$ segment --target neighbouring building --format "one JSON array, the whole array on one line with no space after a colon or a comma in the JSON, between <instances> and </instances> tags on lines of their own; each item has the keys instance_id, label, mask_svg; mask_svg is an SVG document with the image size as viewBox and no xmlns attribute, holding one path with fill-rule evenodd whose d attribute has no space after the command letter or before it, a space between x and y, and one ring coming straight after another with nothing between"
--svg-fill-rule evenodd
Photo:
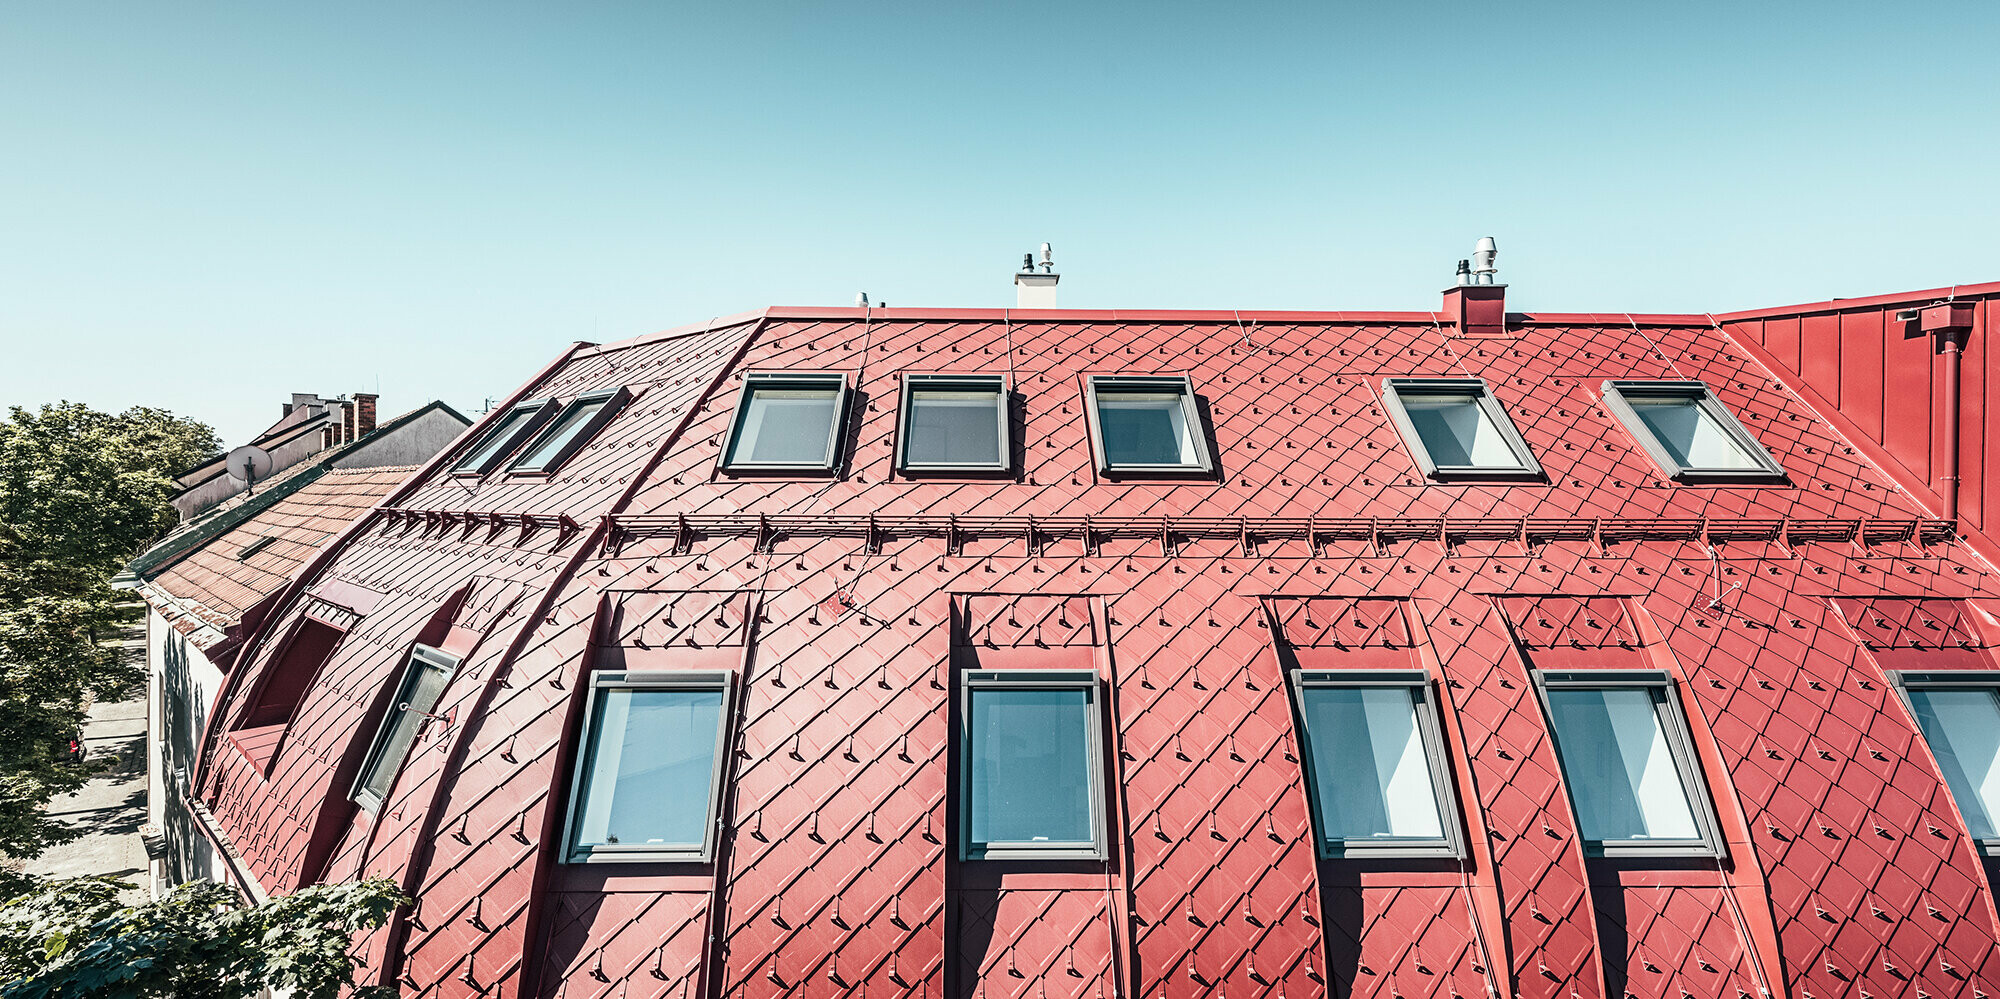
<instances>
[{"instance_id":1,"label":"neighbouring building","mask_svg":"<svg viewBox=\"0 0 2000 999\"><path fill-rule=\"evenodd\" d=\"M363 877L396 878L418 901L356 942L363 975L412 996L600 997L949 996L959 999L1200 996L1981 997L2000 989L1992 857L2000 848L2000 599L1991 591L2000 464L2000 364L1988 353L2000 283L1715 315L1510 313L1487 246L1433 312L775 308L558 354L501 406L316 553L244 637L200 744L192 787L260 892ZM1047 256L1016 279L1026 300L1054 306Z\"/></svg>"},{"instance_id":2,"label":"neighbouring building","mask_svg":"<svg viewBox=\"0 0 2000 999\"><path fill-rule=\"evenodd\" d=\"M230 880L224 866L241 862L200 831L205 810L186 794L198 744L213 699L243 646L299 567L471 424L443 402L435 402L376 427L373 396L359 396L357 438L340 439L337 422L325 424L319 446L280 467L271 478L248 492L240 481L228 495L215 491L224 474L182 477L188 489L203 496L199 513L134 561L116 583L138 592L148 605L149 738L151 883L155 892L198 878ZM286 419L308 407L300 401ZM280 427L259 436L268 443Z\"/></svg>"}]
</instances>

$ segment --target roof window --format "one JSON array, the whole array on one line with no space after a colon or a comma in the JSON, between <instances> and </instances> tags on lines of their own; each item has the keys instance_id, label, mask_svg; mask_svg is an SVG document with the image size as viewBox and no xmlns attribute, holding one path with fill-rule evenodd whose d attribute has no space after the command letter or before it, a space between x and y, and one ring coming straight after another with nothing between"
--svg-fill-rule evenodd
<instances>
[{"instance_id":1,"label":"roof window","mask_svg":"<svg viewBox=\"0 0 2000 999\"><path fill-rule=\"evenodd\" d=\"M708 861L713 855L714 841L731 687L731 674L723 671L604 671L593 674L584 728L585 738L572 794L567 836L567 860L572 863L635 861Z\"/></svg>"},{"instance_id":2,"label":"roof window","mask_svg":"<svg viewBox=\"0 0 2000 999\"><path fill-rule=\"evenodd\" d=\"M630 394L621 387L580 396L569 403L509 467L509 471L533 474L550 474L592 438L629 400Z\"/></svg>"},{"instance_id":3,"label":"roof window","mask_svg":"<svg viewBox=\"0 0 2000 999\"><path fill-rule=\"evenodd\" d=\"M747 372L724 455L723 468L734 471L759 470L827 471L836 467L848 391L846 375L838 372L813 373Z\"/></svg>"},{"instance_id":4,"label":"roof window","mask_svg":"<svg viewBox=\"0 0 2000 999\"><path fill-rule=\"evenodd\" d=\"M1387 378L1383 383L1383 395L1388 416L1426 477L1440 480L1506 477L1539 477L1542 471L1522 437L1482 379Z\"/></svg>"},{"instance_id":5,"label":"roof window","mask_svg":"<svg viewBox=\"0 0 2000 999\"><path fill-rule=\"evenodd\" d=\"M1671 678L1661 671L1537 671L1535 676L1546 709L1564 779L1588 854L1599 856L1717 856L1721 852L1712 811Z\"/></svg>"},{"instance_id":6,"label":"roof window","mask_svg":"<svg viewBox=\"0 0 2000 999\"><path fill-rule=\"evenodd\" d=\"M424 723L432 716L448 682L460 661L456 656L419 643L413 647L397 690L372 742L352 795L354 802L371 811L378 809L386 797L397 774L406 760Z\"/></svg>"},{"instance_id":7,"label":"roof window","mask_svg":"<svg viewBox=\"0 0 2000 999\"><path fill-rule=\"evenodd\" d=\"M1091 671L1011 669L961 673L961 855L963 859L1102 859L1105 850L1098 676Z\"/></svg>"},{"instance_id":8,"label":"roof window","mask_svg":"<svg viewBox=\"0 0 2000 999\"><path fill-rule=\"evenodd\" d=\"M1943 775L1969 833L1983 854L2000 857L2000 672L1977 670L1928 672L1892 672L1888 674L1910 710Z\"/></svg>"},{"instance_id":9,"label":"roof window","mask_svg":"<svg viewBox=\"0 0 2000 999\"><path fill-rule=\"evenodd\" d=\"M276 535L260 537L241 548L234 557L238 560L245 560L269 547L278 540Z\"/></svg>"},{"instance_id":10,"label":"roof window","mask_svg":"<svg viewBox=\"0 0 2000 999\"><path fill-rule=\"evenodd\" d=\"M1292 670L1292 680L1321 855L1326 857L1458 855L1460 851L1457 821L1435 703L1427 675L1421 671Z\"/></svg>"},{"instance_id":11,"label":"roof window","mask_svg":"<svg viewBox=\"0 0 2000 999\"><path fill-rule=\"evenodd\" d=\"M899 467L906 472L937 471L1008 471L1011 467L1007 380L999 375L910 374L903 377L899 442Z\"/></svg>"},{"instance_id":12,"label":"roof window","mask_svg":"<svg viewBox=\"0 0 2000 999\"><path fill-rule=\"evenodd\" d=\"M1606 381L1602 386L1605 405L1667 475L1680 481L1784 477L1784 471L1744 428L1703 381Z\"/></svg>"},{"instance_id":13,"label":"roof window","mask_svg":"<svg viewBox=\"0 0 2000 999\"><path fill-rule=\"evenodd\" d=\"M451 467L451 474L461 476L478 476L488 473L553 414L557 408L551 399L537 399L512 406L475 445Z\"/></svg>"},{"instance_id":14,"label":"roof window","mask_svg":"<svg viewBox=\"0 0 2000 999\"><path fill-rule=\"evenodd\" d=\"M1192 383L1188 376L1128 376L1092 375L1087 380L1086 401L1098 470L1108 474L1210 473L1214 469Z\"/></svg>"}]
</instances>

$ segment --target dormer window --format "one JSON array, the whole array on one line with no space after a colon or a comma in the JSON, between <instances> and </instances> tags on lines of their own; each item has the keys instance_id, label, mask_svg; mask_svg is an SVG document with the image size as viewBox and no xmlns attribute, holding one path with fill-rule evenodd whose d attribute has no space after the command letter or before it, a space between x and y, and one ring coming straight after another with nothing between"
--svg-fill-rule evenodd
<instances>
[{"instance_id":1,"label":"dormer window","mask_svg":"<svg viewBox=\"0 0 2000 999\"><path fill-rule=\"evenodd\" d=\"M1491 478L1539 478L1542 470L1516 428L1482 379L1390 378L1382 384L1386 412L1425 477L1440 480Z\"/></svg>"},{"instance_id":2,"label":"dormer window","mask_svg":"<svg viewBox=\"0 0 2000 999\"><path fill-rule=\"evenodd\" d=\"M1120 376L1096 375L1087 379L1086 401L1098 471L1112 475L1181 474L1207 474L1214 470L1191 380L1186 376Z\"/></svg>"},{"instance_id":3,"label":"dormer window","mask_svg":"<svg viewBox=\"0 0 2000 999\"><path fill-rule=\"evenodd\" d=\"M623 387L580 396L564 407L548 426L509 467L510 472L548 475L592 439L616 414L629 399L629 394Z\"/></svg>"},{"instance_id":4,"label":"dormer window","mask_svg":"<svg viewBox=\"0 0 2000 999\"><path fill-rule=\"evenodd\" d=\"M716 817L722 791L721 780L731 689L731 674L719 671L601 671L592 675L583 728L584 740L574 779L566 840L568 863L637 861L700 862L713 858Z\"/></svg>"},{"instance_id":5,"label":"dormer window","mask_svg":"<svg viewBox=\"0 0 2000 999\"><path fill-rule=\"evenodd\" d=\"M521 443L542 426L557 408L551 399L538 399L517 404L504 413L483 438L451 467L451 474L458 476L477 476L486 474L496 467Z\"/></svg>"},{"instance_id":6,"label":"dormer window","mask_svg":"<svg viewBox=\"0 0 2000 999\"><path fill-rule=\"evenodd\" d=\"M830 471L836 467L848 391L846 375L836 372L817 373L747 372L730 435L724 452L723 469L733 471L786 470L807 471Z\"/></svg>"},{"instance_id":7,"label":"dormer window","mask_svg":"<svg viewBox=\"0 0 2000 999\"><path fill-rule=\"evenodd\" d=\"M1667 475L1681 481L1760 479L1782 479L1785 472L1744 428L1703 381L1607 381L1603 385L1604 404Z\"/></svg>"},{"instance_id":8,"label":"dormer window","mask_svg":"<svg viewBox=\"0 0 2000 999\"><path fill-rule=\"evenodd\" d=\"M908 374L904 377L900 410L899 467L905 472L1004 472L1011 468L1006 379L999 375Z\"/></svg>"},{"instance_id":9,"label":"dormer window","mask_svg":"<svg viewBox=\"0 0 2000 999\"><path fill-rule=\"evenodd\" d=\"M1722 847L1695 750L1671 680L1663 671L1537 670L1535 675L1587 856L1721 856Z\"/></svg>"}]
</instances>

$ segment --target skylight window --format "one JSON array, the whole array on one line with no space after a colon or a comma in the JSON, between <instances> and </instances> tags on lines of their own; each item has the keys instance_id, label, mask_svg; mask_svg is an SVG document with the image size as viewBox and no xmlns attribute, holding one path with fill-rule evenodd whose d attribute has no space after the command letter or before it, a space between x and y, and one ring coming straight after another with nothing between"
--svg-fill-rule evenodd
<instances>
[{"instance_id":1,"label":"skylight window","mask_svg":"<svg viewBox=\"0 0 2000 999\"><path fill-rule=\"evenodd\" d=\"M1661 469L1676 480L1783 478L1784 471L1702 381L1608 381L1602 386L1606 408L1620 421Z\"/></svg>"},{"instance_id":2,"label":"skylight window","mask_svg":"<svg viewBox=\"0 0 2000 999\"><path fill-rule=\"evenodd\" d=\"M730 693L730 674L718 671L602 671L593 675L569 819L567 859L572 863L631 861L707 861L713 854Z\"/></svg>"},{"instance_id":3,"label":"skylight window","mask_svg":"<svg viewBox=\"0 0 2000 999\"><path fill-rule=\"evenodd\" d=\"M2000 855L2000 672L1984 671L1894 672L1890 674L1933 754L1970 835L1986 855Z\"/></svg>"},{"instance_id":4,"label":"skylight window","mask_svg":"<svg viewBox=\"0 0 2000 999\"><path fill-rule=\"evenodd\" d=\"M1311 797L1322 857L1457 855L1461 847L1434 700L1427 677L1422 671L1294 671L1292 675Z\"/></svg>"},{"instance_id":5,"label":"skylight window","mask_svg":"<svg viewBox=\"0 0 2000 999\"><path fill-rule=\"evenodd\" d=\"M906 471L1007 471L1011 466L1006 380L1000 375L909 374L903 378L899 467Z\"/></svg>"},{"instance_id":6,"label":"skylight window","mask_svg":"<svg viewBox=\"0 0 2000 999\"><path fill-rule=\"evenodd\" d=\"M539 399L521 403L509 409L477 444L456 462L450 470L452 475L475 476L488 473L553 414L556 408L551 400Z\"/></svg>"},{"instance_id":7,"label":"skylight window","mask_svg":"<svg viewBox=\"0 0 2000 999\"><path fill-rule=\"evenodd\" d=\"M275 536L263 536L242 547L234 557L238 560L245 560L267 548L279 539Z\"/></svg>"},{"instance_id":8,"label":"skylight window","mask_svg":"<svg viewBox=\"0 0 2000 999\"><path fill-rule=\"evenodd\" d=\"M509 471L536 474L550 474L592 438L629 401L629 395L623 387L580 396L567 405L509 467Z\"/></svg>"},{"instance_id":9,"label":"skylight window","mask_svg":"<svg viewBox=\"0 0 2000 999\"><path fill-rule=\"evenodd\" d=\"M1383 383L1386 412L1425 476L1429 478L1538 477L1542 470L1510 419L1481 379L1390 378Z\"/></svg>"},{"instance_id":10,"label":"skylight window","mask_svg":"<svg viewBox=\"0 0 2000 999\"><path fill-rule=\"evenodd\" d=\"M729 470L789 470L822 471L835 469L847 399L847 379L843 373L802 373L754 372L746 374L722 467Z\"/></svg>"},{"instance_id":11,"label":"skylight window","mask_svg":"<svg viewBox=\"0 0 2000 999\"><path fill-rule=\"evenodd\" d=\"M460 660L438 649L419 644L413 648L399 686L379 727L352 794L355 802L372 811L379 808L410 751L423 724L435 710L447 683Z\"/></svg>"},{"instance_id":12,"label":"skylight window","mask_svg":"<svg viewBox=\"0 0 2000 999\"><path fill-rule=\"evenodd\" d=\"M1622 672L1581 670L1536 673L1564 777L1587 852L1597 855L1717 855L1720 851L1714 821L1687 729L1669 678L1658 671Z\"/></svg>"},{"instance_id":13,"label":"skylight window","mask_svg":"<svg viewBox=\"0 0 2000 999\"><path fill-rule=\"evenodd\" d=\"M1099 471L1107 473L1210 473L1214 469L1191 380L1185 376L1099 376L1089 376L1086 397Z\"/></svg>"},{"instance_id":14,"label":"skylight window","mask_svg":"<svg viewBox=\"0 0 2000 999\"><path fill-rule=\"evenodd\" d=\"M995 671L969 671L961 675L961 856L965 859L1102 859L1105 850L1098 677L1090 671L1012 669Z\"/></svg>"}]
</instances>

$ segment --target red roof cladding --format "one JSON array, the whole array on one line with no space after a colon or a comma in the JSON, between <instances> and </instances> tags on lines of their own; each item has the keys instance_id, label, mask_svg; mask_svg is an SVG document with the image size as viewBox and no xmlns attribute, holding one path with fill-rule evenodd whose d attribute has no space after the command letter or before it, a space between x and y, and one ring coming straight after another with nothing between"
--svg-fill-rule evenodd
<instances>
[{"instance_id":1,"label":"red roof cladding","mask_svg":"<svg viewBox=\"0 0 2000 999\"><path fill-rule=\"evenodd\" d=\"M618 383L643 390L631 407L551 479L461 483L430 473L335 551L321 574L385 593L329 664L265 779L214 739L204 791L267 887L369 874L402 877L422 898L415 911L364 943L368 967L413 994L574 996L883 994L1028 996L1273 994L1647 996L1972 994L1994 982L1995 912L1986 876L1921 740L1830 597L1853 594L1983 600L1989 567L1960 547L1922 543L1924 507L1705 316L1522 321L1514 339L1460 341L1421 314L1048 314L773 309L771 313L580 352L523 394L565 397ZM554 861L584 670L610 660L670 668L725 660L744 674L722 858L701 868L573 866ZM1084 870L1017 870L950 859L946 734L952 670L968 664L1086 663L1108 682L1115 795L1113 862ZM1440 678L1448 746L1471 849L1462 866L1363 867L1314 858L1282 664L1293 646L1333 664L1395 658ZM1555 656L1652 665L1676 674L1729 844L1729 863L1622 871L1583 857L1527 668ZM322 804L329 761L350 750L358 709L395 676L408 641L465 584L528 595L488 621L380 814L349 821L325 871L300 870L306 814ZM1098 482L1081 425L1079 376L1090 371L1187 371L1204 402L1224 475L1207 484ZM1416 374L1485 376L1551 476L1549 485L1424 485L1375 403L1381 377ZM1792 475L1782 488L1670 484L1594 401L1603 378L1704 378ZM1007 371L1024 410L1016 481L908 480L889 467L898 371ZM859 390L842 475L809 481L727 478L716 468L740 370L849 370ZM596 624L632 600L669 593L691 628L656 637ZM1298 598L1335 599L1362 625L1306 628Z\"/></svg>"}]
</instances>

